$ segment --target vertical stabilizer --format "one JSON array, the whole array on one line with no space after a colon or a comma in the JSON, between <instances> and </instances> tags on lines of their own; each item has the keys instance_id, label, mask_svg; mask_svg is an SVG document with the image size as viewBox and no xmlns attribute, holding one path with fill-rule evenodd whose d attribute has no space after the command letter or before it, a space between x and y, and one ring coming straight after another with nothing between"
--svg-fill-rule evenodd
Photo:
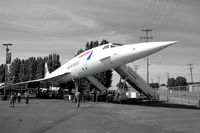
<instances>
[{"instance_id":1,"label":"vertical stabilizer","mask_svg":"<svg viewBox=\"0 0 200 133\"><path fill-rule=\"evenodd\" d=\"M45 77L46 79L49 75L50 74L49 71L47 61L45 64Z\"/></svg>"}]
</instances>

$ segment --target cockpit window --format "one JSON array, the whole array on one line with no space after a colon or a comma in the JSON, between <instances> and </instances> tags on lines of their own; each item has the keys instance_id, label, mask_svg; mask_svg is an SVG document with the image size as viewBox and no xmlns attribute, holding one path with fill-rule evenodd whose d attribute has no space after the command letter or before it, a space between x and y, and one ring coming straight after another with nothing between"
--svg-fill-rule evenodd
<instances>
[{"instance_id":1,"label":"cockpit window","mask_svg":"<svg viewBox=\"0 0 200 133\"><path fill-rule=\"evenodd\" d=\"M104 49L108 49L109 47L109 45L105 45L103 48Z\"/></svg>"},{"instance_id":2,"label":"cockpit window","mask_svg":"<svg viewBox=\"0 0 200 133\"><path fill-rule=\"evenodd\" d=\"M111 45L111 49L112 48L116 47L116 45Z\"/></svg>"},{"instance_id":3,"label":"cockpit window","mask_svg":"<svg viewBox=\"0 0 200 133\"><path fill-rule=\"evenodd\" d=\"M121 46L123 46L125 44L113 43L112 44L112 45Z\"/></svg>"},{"instance_id":4,"label":"cockpit window","mask_svg":"<svg viewBox=\"0 0 200 133\"><path fill-rule=\"evenodd\" d=\"M123 46L125 44L113 43L111 44L111 48L113 48L119 46Z\"/></svg>"}]
</instances>

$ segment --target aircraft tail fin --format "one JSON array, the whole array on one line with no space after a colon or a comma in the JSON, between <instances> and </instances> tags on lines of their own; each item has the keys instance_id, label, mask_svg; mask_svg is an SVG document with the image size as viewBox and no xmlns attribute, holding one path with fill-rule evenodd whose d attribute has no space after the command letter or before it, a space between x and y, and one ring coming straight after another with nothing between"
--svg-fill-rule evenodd
<instances>
[{"instance_id":1,"label":"aircraft tail fin","mask_svg":"<svg viewBox=\"0 0 200 133\"><path fill-rule=\"evenodd\" d=\"M47 78L49 76L50 72L49 71L47 61L45 64L45 78Z\"/></svg>"}]
</instances>

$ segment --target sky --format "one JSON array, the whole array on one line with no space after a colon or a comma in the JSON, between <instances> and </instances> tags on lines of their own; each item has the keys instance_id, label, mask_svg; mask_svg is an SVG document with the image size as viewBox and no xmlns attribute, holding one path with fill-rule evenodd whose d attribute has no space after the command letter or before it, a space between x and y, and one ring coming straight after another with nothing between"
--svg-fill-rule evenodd
<instances>
[{"instance_id":1,"label":"sky","mask_svg":"<svg viewBox=\"0 0 200 133\"><path fill-rule=\"evenodd\" d=\"M149 57L150 59L150 82L156 82L160 81L162 83L166 82L168 72L170 77L182 76L187 78L187 81L191 82L189 67L187 64L193 64L193 71L194 81L200 81L200 63L199 59L200 55L200 28L199 24L200 20L200 0L156 0L143 0L72 0L0 0L0 43L11 43L14 45L10 47L10 52L12 52L12 59L18 58L25 59L30 57L47 56L52 53L58 53L61 57L61 63L63 64L73 57L80 48L84 48L87 41L100 41L104 39L108 40L110 42L114 42L126 44L139 43L143 41L139 38L145 34L140 31L143 29L150 28L154 30L149 34L154 38L150 41L172 41L179 40L180 42L161 51ZM141 59L129 64L131 66L138 65L138 69L137 72L146 80L146 59ZM5 48L1 44L0 49L0 64L5 63ZM118 80L117 78L112 80Z\"/></svg>"}]
</instances>

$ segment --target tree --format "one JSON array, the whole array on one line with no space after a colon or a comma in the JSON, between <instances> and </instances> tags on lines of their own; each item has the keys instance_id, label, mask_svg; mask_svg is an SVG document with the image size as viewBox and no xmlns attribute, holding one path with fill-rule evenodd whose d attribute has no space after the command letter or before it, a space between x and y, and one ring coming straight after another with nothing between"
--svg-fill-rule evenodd
<instances>
[{"instance_id":1,"label":"tree","mask_svg":"<svg viewBox=\"0 0 200 133\"><path fill-rule=\"evenodd\" d=\"M54 53L53 56L52 65L51 72L55 70L61 66L60 60L60 56L58 54Z\"/></svg>"},{"instance_id":2,"label":"tree","mask_svg":"<svg viewBox=\"0 0 200 133\"><path fill-rule=\"evenodd\" d=\"M150 86L153 88L159 88L159 83L150 83Z\"/></svg>"},{"instance_id":3,"label":"tree","mask_svg":"<svg viewBox=\"0 0 200 133\"><path fill-rule=\"evenodd\" d=\"M81 49L77 52L76 56L84 52L83 49Z\"/></svg>"},{"instance_id":4,"label":"tree","mask_svg":"<svg viewBox=\"0 0 200 133\"><path fill-rule=\"evenodd\" d=\"M45 63L43 59L41 58L43 57L38 57L37 59L37 63L36 76L35 74L36 79L39 79L44 77L44 68L45 64L44 66Z\"/></svg>"},{"instance_id":5,"label":"tree","mask_svg":"<svg viewBox=\"0 0 200 133\"><path fill-rule=\"evenodd\" d=\"M28 69L27 67L28 71L27 75L28 73L28 80L32 80L35 79L36 76L37 64L35 57L30 57L28 60Z\"/></svg>"},{"instance_id":6,"label":"tree","mask_svg":"<svg viewBox=\"0 0 200 133\"><path fill-rule=\"evenodd\" d=\"M185 77L178 76L175 81L175 85L178 86L186 86L187 85L187 81Z\"/></svg>"},{"instance_id":7,"label":"tree","mask_svg":"<svg viewBox=\"0 0 200 133\"><path fill-rule=\"evenodd\" d=\"M27 65L25 60L23 59L20 64L19 73L19 81L21 82L29 80L27 78L27 73L26 69L27 71L26 66Z\"/></svg>"},{"instance_id":8,"label":"tree","mask_svg":"<svg viewBox=\"0 0 200 133\"><path fill-rule=\"evenodd\" d=\"M187 81L185 77L179 76L175 79L173 78L169 78L167 84L168 87L181 86L186 86L187 85Z\"/></svg>"},{"instance_id":9,"label":"tree","mask_svg":"<svg viewBox=\"0 0 200 133\"><path fill-rule=\"evenodd\" d=\"M5 81L5 66L6 65L2 64L0 66L0 83Z\"/></svg>"},{"instance_id":10,"label":"tree","mask_svg":"<svg viewBox=\"0 0 200 133\"><path fill-rule=\"evenodd\" d=\"M44 77L45 70L44 67L45 62L49 62L48 63L50 70L50 72L54 71L56 69L61 65L60 61L60 57L59 55L54 53L55 54L50 54L50 55L43 58L41 57L37 57L37 60L35 57L31 57L25 60L21 60L18 58L14 59L11 64L10 67L10 72L9 77L12 78L14 77L14 83L30 80L32 80L42 78ZM0 74L3 75L3 72L1 66L0 69ZM1 78L3 76L0 76L0 80Z\"/></svg>"},{"instance_id":11,"label":"tree","mask_svg":"<svg viewBox=\"0 0 200 133\"><path fill-rule=\"evenodd\" d=\"M49 71L50 73L57 69L57 68L61 66L60 60L60 56L58 54L54 53L52 54L51 54L47 57L44 58L44 62L47 62Z\"/></svg>"},{"instance_id":12,"label":"tree","mask_svg":"<svg viewBox=\"0 0 200 133\"><path fill-rule=\"evenodd\" d=\"M10 66L10 77L13 77L14 79L13 83L14 82L15 83L20 82L19 77L19 73L21 61L19 58L17 58L13 60Z\"/></svg>"},{"instance_id":13,"label":"tree","mask_svg":"<svg viewBox=\"0 0 200 133\"><path fill-rule=\"evenodd\" d=\"M96 47L100 46L99 45L99 42L97 41L95 41L93 46Z\"/></svg>"},{"instance_id":14,"label":"tree","mask_svg":"<svg viewBox=\"0 0 200 133\"><path fill-rule=\"evenodd\" d=\"M175 85L175 79L173 78L169 78L167 82L167 86L170 87L174 87Z\"/></svg>"}]
</instances>

